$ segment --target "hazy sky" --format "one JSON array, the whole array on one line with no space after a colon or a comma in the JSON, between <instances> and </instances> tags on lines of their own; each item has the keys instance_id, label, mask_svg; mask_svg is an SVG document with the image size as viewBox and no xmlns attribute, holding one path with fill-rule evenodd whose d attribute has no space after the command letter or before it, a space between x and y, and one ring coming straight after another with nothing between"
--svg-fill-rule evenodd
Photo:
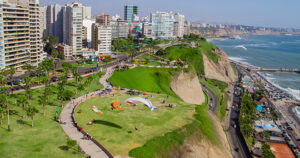
<instances>
[{"instance_id":1,"label":"hazy sky","mask_svg":"<svg viewBox=\"0 0 300 158\"><path fill-rule=\"evenodd\" d=\"M123 17L124 4L133 4L138 6L140 16L148 15L154 11L169 11L178 12L184 14L189 21L193 22L200 21L225 23L236 24L240 24L260 26L285 27L291 27L300 28L300 0L76 0L79 2L87 6L92 6L92 14L94 15L98 13L104 12L111 15L118 14ZM73 2L75 0L40 0L40 6L57 3L62 5Z\"/></svg>"}]
</instances>

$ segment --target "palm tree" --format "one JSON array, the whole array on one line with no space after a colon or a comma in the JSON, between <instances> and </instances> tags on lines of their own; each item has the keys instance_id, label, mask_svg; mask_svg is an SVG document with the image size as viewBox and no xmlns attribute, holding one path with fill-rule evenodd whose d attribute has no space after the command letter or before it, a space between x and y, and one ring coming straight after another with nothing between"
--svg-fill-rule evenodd
<instances>
[{"instance_id":1,"label":"palm tree","mask_svg":"<svg viewBox=\"0 0 300 158\"><path fill-rule=\"evenodd\" d=\"M34 125L34 117L35 115L38 111L35 106L29 106L26 111L28 116L30 116L32 120L32 128Z\"/></svg>"},{"instance_id":2,"label":"palm tree","mask_svg":"<svg viewBox=\"0 0 300 158\"><path fill-rule=\"evenodd\" d=\"M0 96L0 102L1 106L6 108L7 116L8 131L10 131L10 124L9 109L7 96L9 95L8 89L7 91L7 88L2 88L4 89L0 89L3 91L1 95Z\"/></svg>"},{"instance_id":3,"label":"palm tree","mask_svg":"<svg viewBox=\"0 0 300 158\"><path fill-rule=\"evenodd\" d=\"M80 76L80 74L79 74L77 65L76 65L72 67L72 72L73 76L75 79L75 84L76 90L75 94L77 95L77 94L78 80Z\"/></svg>"},{"instance_id":4,"label":"palm tree","mask_svg":"<svg viewBox=\"0 0 300 158\"><path fill-rule=\"evenodd\" d=\"M89 88L91 81L92 83L93 78L94 77L90 76L86 79L85 84L87 93L88 92L88 88Z\"/></svg>"},{"instance_id":5,"label":"palm tree","mask_svg":"<svg viewBox=\"0 0 300 158\"><path fill-rule=\"evenodd\" d=\"M39 100L38 100L40 105L41 103L43 106L43 115L45 116L46 115L45 112L45 107L47 103L48 99L47 96L43 95L39 96Z\"/></svg>"},{"instance_id":6,"label":"palm tree","mask_svg":"<svg viewBox=\"0 0 300 158\"><path fill-rule=\"evenodd\" d=\"M43 73L42 68L38 67L36 70L36 75L37 75L39 80L38 84L40 84L42 73Z\"/></svg>"},{"instance_id":7,"label":"palm tree","mask_svg":"<svg viewBox=\"0 0 300 158\"><path fill-rule=\"evenodd\" d=\"M15 66L9 66L9 72L11 81L13 78L13 76L16 72L15 68L13 67ZM11 88L12 90L13 84L13 83L11 83ZM13 94L13 91L11 90L11 94Z\"/></svg>"},{"instance_id":8,"label":"palm tree","mask_svg":"<svg viewBox=\"0 0 300 158\"><path fill-rule=\"evenodd\" d=\"M4 107L3 109L2 105L0 105L0 114L1 112L0 119L0 125L2 125L2 121L4 117Z\"/></svg>"},{"instance_id":9,"label":"palm tree","mask_svg":"<svg viewBox=\"0 0 300 158\"><path fill-rule=\"evenodd\" d=\"M26 97L27 96L22 95L20 97L19 95L18 101L17 99L18 104L22 105L22 117L24 120L24 116L25 106L28 105L28 101Z\"/></svg>"},{"instance_id":10,"label":"palm tree","mask_svg":"<svg viewBox=\"0 0 300 158\"><path fill-rule=\"evenodd\" d=\"M25 88L27 99L29 104L30 102L30 91L32 82L32 78L30 77L27 77L23 78L23 82L25 83L24 89Z\"/></svg>"}]
</instances>

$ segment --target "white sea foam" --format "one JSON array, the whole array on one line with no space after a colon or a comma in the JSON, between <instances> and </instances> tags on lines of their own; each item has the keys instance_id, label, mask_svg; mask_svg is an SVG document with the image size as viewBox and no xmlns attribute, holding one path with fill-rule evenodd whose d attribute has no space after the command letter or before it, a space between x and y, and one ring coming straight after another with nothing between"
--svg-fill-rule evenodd
<instances>
[{"instance_id":1,"label":"white sea foam","mask_svg":"<svg viewBox=\"0 0 300 158\"><path fill-rule=\"evenodd\" d=\"M245 51L249 50L243 45L238 45L234 47L237 48L241 48L245 50Z\"/></svg>"}]
</instances>

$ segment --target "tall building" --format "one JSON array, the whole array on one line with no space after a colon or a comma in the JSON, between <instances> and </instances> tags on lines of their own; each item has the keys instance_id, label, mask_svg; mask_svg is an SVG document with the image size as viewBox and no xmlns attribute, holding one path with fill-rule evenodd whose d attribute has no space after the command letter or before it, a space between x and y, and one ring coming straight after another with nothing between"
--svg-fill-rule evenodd
<instances>
[{"instance_id":1,"label":"tall building","mask_svg":"<svg viewBox=\"0 0 300 158\"><path fill-rule=\"evenodd\" d=\"M63 8L63 42L72 47L72 52L74 56L82 56L82 29L83 25L82 10L82 4L77 2L73 2L72 4L69 4L64 7Z\"/></svg>"},{"instance_id":2,"label":"tall building","mask_svg":"<svg viewBox=\"0 0 300 158\"><path fill-rule=\"evenodd\" d=\"M184 35L189 35L191 31L190 30L191 25L189 21L185 21L184 28Z\"/></svg>"},{"instance_id":3,"label":"tall building","mask_svg":"<svg viewBox=\"0 0 300 158\"><path fill-rule=\"evenodd\" d=\"M30 31L29 8L27 3L25 6L18 5L17 3L11 4L13 3L4 2L1 6L1 11L2 17L0 21L1 23L0 27L1 29L0 33L1 35L1 39L0 43L1 47L0 49L1 53L1 69L2 69L8 66L14 66L16 69L30 63Z\"/></svg>"},{"instance_id":4,"label":"tall building","mask_svg":"<svg viewBox=\"0 0 300 158\"><path fill-rule=\"evenodd\" d=\"M36 65L42 61L43 57L43 48L41 39L40 35L40 23L39 4L38 0L2 0L0 1L1 9L1 15L2 13L0 24L1 22L0 29L1 27L0 34L0 50L1 54L0 61L0 69L8 66L13 66L16 68L22 67L26 64Z\"/></svg>"},{"instance_id":5,"label":"tall building","mask_svg":"<svg viewBox=\"0 0 300 158\"><path fill-rule=\"evenodd\" d=\"M40 31L40 17L39 4L39 0L29 0L29 12L30 30L30 58L31 64L37 66L41 61L43 53L43 48Z\"/></svg>"},{"instance_id":6,"label":"tall building","mask_svg":"<svg viewBox=\"0 0 300 158\"><path fill-rule=\"evenodd\" d=\"M153 24L144 22L143 25L142 29L142 33L145 37L150 38L152 38L152 25Z\"/></svg>"},{"instance_id":7,"label":"tall building","mask_svg":"<svg viewBox=\"0 0 300 158\"><path fill-rule=\"evenodd\" d=\"M94 23L92 27L92 48L97 51L101 54L111 53L111 39L112 35L111 32L112 30L110 26L102 26L97 23Z\"/></svg>"},{"instance_id":8,"label":"tall building","mask_svg":"<svg viewBox=\"0 0 300 158\"><path fill-rule=\"evenodd\" d=\"M83 18L92 18L91 12L92 8L89 6L83 6L82 9L82 14Z\"/></svg>"},{"instance_id":9,"label":"tall building","mask_svg":"<svg viewBox=\"0 0 300 158\"><path fill-rule=\"evenodd\" d=\"M133 17L133 15L138 15L138 7L133 5L125 5L124 8L124 18L128 23L132 23Z\"/></svg>"},{"instance_id":10,"label":"tall building","mask_svg":"<svg viewBox=\"0 0 300 158\"><path fill-rule=\"evenodd\" d=\"M59 42L63 42L63 27L64 23L63 22L63 10L61 5L55 4L56 5L51 5L47 6L46 17L47 23L46 25L47 29L46 34L49 35L55 36L59 38Z\"/></svg>"},{"instance_id":11,"label":"tall building","mask_svg":"<svg viewBox=\"0 0 300 158\"><path fill-rule=\"evenodd\" d=\"M87 33L87 27L83 26L82 29L82 46L83 48L87 48L88 46Z\"/></svg>"},{"instance_id":12,"label":"tall building","mask_svg":"<svg viewBox=\"0 0 300 158\"><path fill-rule=\"evenodd\" d=\"M127 21L124 20L120 18L115 21L111 21L111 25L110 25L112 29L112 39L125 38L129 37L128 36L129 31L127 30L129 29Z\"/></svg>"},{"instance_id":13,"label":"tall building","mask_svg":"<svg viewBox=\"0 0 300 158\"><path fill-rule=\"evenodd\" d=\"M48 7L44 6L39 8L40 10L40 34L41 34L40 36L42 39L46 37L47 23L47 8Z\"/></svg>"},{"instance_id":14,"label":"tall building","mask_svg":"<svg viewBox=\"0 0 300 158\"><path fill-rule=\"evenodd\" d=\"M174 16L174 37L182 38L184 34L184 25L185 19L184 15L177 13Z\"/></svg>"},{"instance_id":15,"label":"tall building","mask_svg":"<svg viewBox=\"0 0 300 158\"><path fill-rule=\"evenodd\" d=\"M110 16L106 14L102 13L97 15L96 16L96 23L100 24L101 25L106 26L110 25Z\"/></svg>"},{"instance_id":16,"label":"tall building","mask_svg":"<svg viewBox=\"0 0 300 158\"><path fill-rule=\"evenodd\" d=\"M87 28L87 47L90 48L91 48L92 36L92 24L95 23L95 19L83 19L83 26Z\"/></svg>"},{"instance_id":17,"label":"tall building","mask_svg":"<svg viewBox=\"0 0 300 158\"><path fill-rule=\"evenodd\" d=\"M174 37L174 16L172 12L155 12L151 14L152 30L152 38L155 39L173 39Z\"/></svg>"}]
</instances>

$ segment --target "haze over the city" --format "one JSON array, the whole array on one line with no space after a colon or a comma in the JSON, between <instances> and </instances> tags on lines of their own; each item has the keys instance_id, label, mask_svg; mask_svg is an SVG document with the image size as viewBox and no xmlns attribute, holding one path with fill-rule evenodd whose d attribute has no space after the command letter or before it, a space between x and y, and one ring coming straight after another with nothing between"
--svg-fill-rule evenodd
<instances>
[{"instance_id":1,"label":"haze over the city","mask_svg":"<svg viewBox=\"0 0 300 158\"><path fill-rule=\"evenodd\" d=\"M82 3L86 6L92 6L92 11L93 15L102 12L113 15L116 14L123 16L123 6L126 4L131 4L138 5L139 9L139 14L143 16L147 15L151 12L156 11L168 11L179 12L186 15L187 19L193 22L211 22L235 24L240 24L257 26L276 27L300 28L300 14L299 10L300 2L299 0L290 0L286 1L280 0L265 1L257 0L246 1L234 0L212 0L208 1L202 0L190 0L186 1L178 0L151 0L153 1L140 0L76 0L81 3ZM73 2L75 0L40 0L40 6L52 4L60 4L62 5Z\"/></svg>"}]
</instances>

